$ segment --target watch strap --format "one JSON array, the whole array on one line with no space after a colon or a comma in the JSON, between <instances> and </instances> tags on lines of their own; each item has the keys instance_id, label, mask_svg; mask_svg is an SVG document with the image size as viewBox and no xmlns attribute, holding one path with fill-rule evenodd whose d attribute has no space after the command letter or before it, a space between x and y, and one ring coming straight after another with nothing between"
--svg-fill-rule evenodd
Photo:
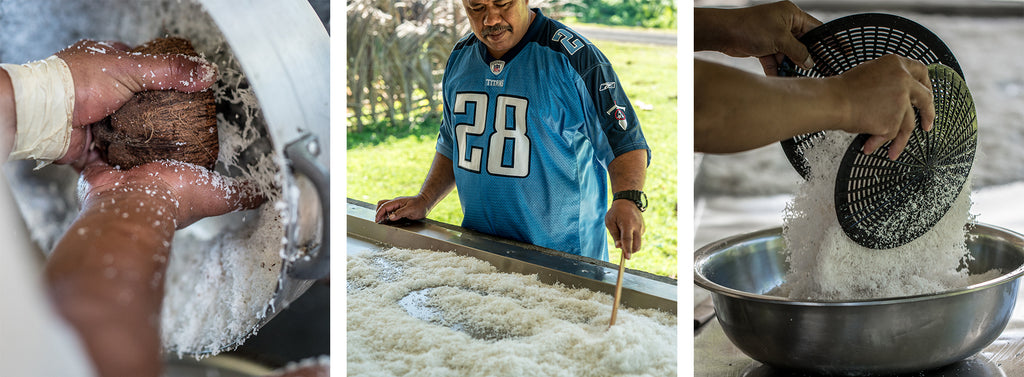
<instances>
[{"instance_id":1,"label":"watch strap","mask_svg":"<svg viewBox=\"0 0 1024 377\"><path fill-rule=\"evenodd\" d=\"M642 191L638 190L625 190L613 194L613 200L625 199L633 202L641 212L645 211L648 205L646 194Z\"/></svg>"}]
</instances>

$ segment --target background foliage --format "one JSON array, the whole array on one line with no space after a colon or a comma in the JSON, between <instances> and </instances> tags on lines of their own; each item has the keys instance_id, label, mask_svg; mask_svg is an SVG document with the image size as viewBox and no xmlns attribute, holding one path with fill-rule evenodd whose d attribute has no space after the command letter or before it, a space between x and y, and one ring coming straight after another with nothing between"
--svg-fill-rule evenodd
<instances>
[{"instance_id":1,"label":"background foliage","mask_svg":"<svg viewBox=\"0 0 1024 377\"><path fill-rule=\"evenodd\" d=\"M582 0L574 2L567 2L564 6L563 11L572 15L563 21L571 21L619 26L631 26L648 28L671 29L676 29L676 9L674 0Z\"/></svg>"}]
</instances>

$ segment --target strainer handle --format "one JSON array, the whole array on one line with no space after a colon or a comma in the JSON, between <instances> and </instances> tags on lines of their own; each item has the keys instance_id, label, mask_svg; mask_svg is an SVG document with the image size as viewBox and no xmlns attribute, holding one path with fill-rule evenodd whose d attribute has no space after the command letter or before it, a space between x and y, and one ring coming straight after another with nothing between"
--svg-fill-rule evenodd
<instances>
[{"instance_id":1,"label":"strainer handle","mask_svg":"<svg viewBox=\"0 0 1024 377\"><path fill-rule=\"evenodd\" d=\"M327 169L315 158L320 152L321 147L314 135L310 134L290 144L285 149L285 155L289 159L293 173L305 176L312 182L317 194L321 207L322 229L322 237L320 245L310 252L308 257L299 258L293 261L287 273L290 277L299 279L314 280L326 278L330 273L330 203L329 199L330 185Z\"/></svg>"}]
</instances>

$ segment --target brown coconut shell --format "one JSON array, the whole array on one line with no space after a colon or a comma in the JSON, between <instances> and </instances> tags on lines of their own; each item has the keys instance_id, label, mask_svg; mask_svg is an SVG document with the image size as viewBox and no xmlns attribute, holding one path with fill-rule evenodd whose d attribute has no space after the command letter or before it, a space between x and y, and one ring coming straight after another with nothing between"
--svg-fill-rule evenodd
<instances>
[{"instance_id":1,"label":"brown coconut shell","mask_svg":"<svg viewBox=\"0 0 1024 377\"><path fill-rule=\"evenodd\" d=\"M214 93L210 90L192 93L185 93L173 90L139 92L112 115L92 126L94 144L103 159L110 164L127 169L153 161L169 159L190 163L212 169L218 157L219 147ZM161 38L150 41L130 51L148 54L180 54L198 56L188 40L180 38Z\"/></svg>"}]
</instances>

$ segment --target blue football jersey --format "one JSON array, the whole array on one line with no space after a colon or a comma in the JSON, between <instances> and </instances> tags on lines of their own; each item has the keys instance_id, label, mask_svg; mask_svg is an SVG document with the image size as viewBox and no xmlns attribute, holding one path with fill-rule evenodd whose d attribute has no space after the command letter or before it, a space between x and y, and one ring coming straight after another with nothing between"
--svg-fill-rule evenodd
<instances>
[{"instance_id":1,"label":"blue football jersey","mask_svg":"<svg viewBox=\"0 0 1024 377\"><path fill-rule=\"evenodd\" d=\"M649 149L633 110L608 59L586 39L564 25L546 17L535 8L536 16L523 39L500 59L491 58L481 40L470 34L457 43L450 56L443 77L444 111L436 150L452 160L456 183L464 215L463 227L578 255L607 260L607 233L604 222L608 199L607 166L616 156L638 149Z\"/></svg>"}]
</instances>

